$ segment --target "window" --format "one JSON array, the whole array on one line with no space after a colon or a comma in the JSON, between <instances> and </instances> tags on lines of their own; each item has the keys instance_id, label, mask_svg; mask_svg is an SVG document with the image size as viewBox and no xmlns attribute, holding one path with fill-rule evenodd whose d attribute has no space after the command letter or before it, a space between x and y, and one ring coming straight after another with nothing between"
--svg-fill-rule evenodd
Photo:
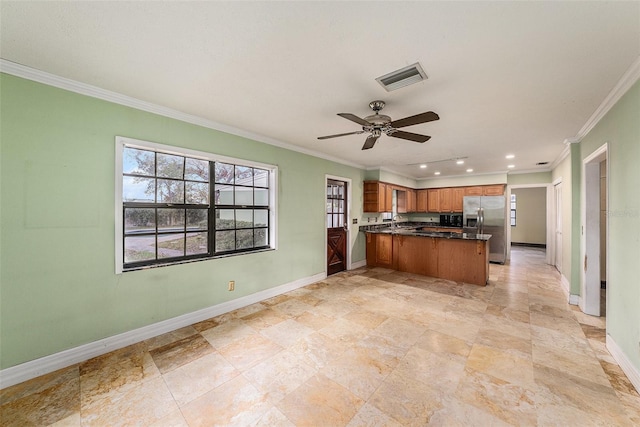
<instances>
[{"instance_id":1,"label":"window","mask_svg":"<svg viewBox=\"0 0 640 427\"><path fill-rule=\"evenodd\" d=\"M120 272L150 266L177 263L275 248L275 183L277 169L273 166L219 156L118 137L116 155L119 184L117 190L116 271Z\"/></svg>"},{"instance_id":2,"label":"window","mask_svg":"<svg viewBox=\"0 0 640 427\"><path fill-rule=\"evenodd\" d=\"M516 226L516 196L515 194L511 194L510 209L510 222L511 226Z\"/></svg>"}]
</instances>

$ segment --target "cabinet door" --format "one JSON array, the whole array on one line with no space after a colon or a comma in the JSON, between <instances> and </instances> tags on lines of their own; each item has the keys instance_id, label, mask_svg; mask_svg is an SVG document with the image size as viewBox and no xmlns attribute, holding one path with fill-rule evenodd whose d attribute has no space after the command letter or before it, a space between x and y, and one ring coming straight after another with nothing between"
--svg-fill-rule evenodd
<instances>
[{"instance_id":1,"label":"cabinet door","mask_svg":"<svg viewBox=\"0 0 640 427\"><path fill-rule=\"evenodd\" d=\"M463 200L465 193L465 188L463 187L452 188L452 211L455 212L463 212Z\"/></svg>"},{"instance_id":2,"label":"cabinet door","mask_svg":"<svg viewBox=\"0 0 640 427\"><path fill-rule=\"evenodd\" d=\"M416 208L417 212L428 212L428 190L418 190L417 193L417 197Z\"/></svg>"},{"instance_id":3,"label":"cabinet door","mask_svg":"<svg viewBox=\"0 0 640 427\"><path fill-rule=\"evenodd\" d=\"M363 187L363 212L369 213L370 212L379 212L379 187L378 182L372 181L365 181Z\"/></svg>"},{"instance_id":4,"label":"cabinet door","mask_svg":"<svg viewBox=\"0 0 640 427\"><path fill-rule=\"evenodd\" d=\"M499 196L504 195L504 185L500 184L501 185L494 185L484 186L483 189L483 195L488 196Z\"/></svg>"},{"instance_id":5,"label":"cabinet door","mask_svg":"<svg viewBox=\"0 0 640 427\"><path fill-rule=\"evenodd\" d=\"M415 190L407 190L407 212L410 213L415 212L417 211L416 207L417 199L417 195Z\"/></svg>"},{"instance_id":6,"label":"cabinet door","mask_svg":"<svg viewBox=\"0 0 640 427\"><path fill-rule=\"evenodd\" d=\"M392 250L393 236L390 234L378 234L376 237L376 265L382 267L391 267L393 262L392 257Z\"/></svg>"},{"instance_id":7,"label":"cabinet door","mask_svg":"<svg viewBox=\"0 0 640 427\"><path fill-rule=\"evenodd\" d=\"M483 187L481 186L474 186L472 187L465 187L465 196L482 196L483 194Z\"/></svg>"},{"instance_id":8,"label":"cabinet door","mask_svg":"<svg viewBox=\"0 0 640 427\"><path fill-rule=\"evenodd\" d=\"M437 189L429 189L428 191L427 189L428 195L428 212L440 212L439 199L439 190Z\"/></svg>"},{"instance_id":9,"label":"cabinet door","mask_svg":"<svg viewBox=\"0 0 640 427\"><path fill-rule=\"evenodd\" d=\"M387 184L385 190L385 201L384 208L383 212L392 212L393 191L393 187L392 186Z\"/></svg>"},{"instance_id":10,"label":"cabinet door","mask_svg":"<svg viewBox=\"0 0 640 427\"><path fill-rule=\"evenodd\" d=\"M406 190L396 190L397 212L398 213L408 213L407 192Z\"/></svg>"},{"instance_id":11,"label":"cabinet door","mask_svg":"<svg viewBox=\"0 0 640 427\"><path fill-rule=\"evenodd\" d=\"M452 188L440 188L439 191L439 212L451 212L452 210L451 196L452 196Z\"/></svg>"},{"instance_id":12,"label":"cabinet door","mask_svg":"<svg viewBox=\"0 0 640 427\"><path fill-rule=\"evenodd\" d=\"M377 212L385 212L385 205L386 207L385 201L386 191L387 185L383 183L378 183L378 205Z\"/></svg>"},{"instance_id":13,"label":"cabinet door","mask_svg":"<svg viewBox=\"0 0 640 427\"><path fill-rule=\"evenodd\" d=\"M372 267L376 266L376 238L377 234L370 233L366 233L366 258L367 266Z\"/></svg>"}]
</instances>

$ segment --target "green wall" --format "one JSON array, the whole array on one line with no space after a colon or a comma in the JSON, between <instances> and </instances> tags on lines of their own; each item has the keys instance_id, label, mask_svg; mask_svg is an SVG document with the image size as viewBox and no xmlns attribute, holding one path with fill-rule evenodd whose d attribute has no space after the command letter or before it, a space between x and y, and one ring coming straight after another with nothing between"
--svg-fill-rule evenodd
<instances>
[{"instance_id":1,"label":"green wall","mask_svg":"<svg viewBox=\"0 0 640 427\"><path fill-rule=\"evenodd\" d=\"M607 332L623 351L636 368L640 372L640 287L638 277L638 270L640 263L640 168L638 164L640 157L640 81L631 88L579 144L578 170L582 170L582 161L605 143L609 143L608 155L609 167L609 208L608 212L609 230L609 278L607 284ZM574 254L579 252L581 237L579 232L574 235L573 242ZM580 195L580 180L573 184L574 194ZM574 216L574 221L579 224L581 219Z\"/></svg>"},{"instance_id":2,"label":"green wall","mask_svg":"<svg viewBox=\"0 0 640 427\"><path fill-rule=\"evenodd\" d=\"M567 155L552 172L552 183L558 180L562 180L562 264L561 273L570 284L570 293L575 295L579 293L579 282L577 285L577 291L574 291L574 286L571 282L572 276L572 187L571 160L571 156Z\"/></svg>"},{"instance_id":3,"label":"green wall","mask_svg":"<svg viewBox=\"0 0 640 427\"><path fill-rule=\"evenodd\" d=\"M552 172L536 172L535 173L513 174L507 174L507 185L516 185L539 184L546 184L551 183Z\"/></svg>"},{"instance_id":4,"label":"green wall","mask_svg":"<svg viewBox=\"0 0 640 427\"><path fill-rule=\"evenodd\" d=\"M325 173L353 179L351 218L362 217L362 170L232 135L55 88L1 73L0 136L1 175L0 242L0 368L4 369L24 362L320 273L325 271ZM117 135L277 165L279 169L278 206L278 250L125 273L116 276L114 260L115 176L115 139ZM365 259L364 239L355 227L351 234L352 262ZM228 280L236 280L236 292L228 292L226 288Z\"/></svg>"}]
</instances>

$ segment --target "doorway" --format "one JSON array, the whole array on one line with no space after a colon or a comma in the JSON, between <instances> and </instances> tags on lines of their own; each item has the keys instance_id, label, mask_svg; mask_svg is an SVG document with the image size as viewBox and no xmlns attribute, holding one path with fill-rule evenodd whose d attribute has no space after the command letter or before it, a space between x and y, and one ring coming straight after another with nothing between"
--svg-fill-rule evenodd
<instances>
[{"instance_id":1,"label":"doorway","mask_svg":"<svg viewBox=\"0 0 640 427\"><path fill-rule=\"evenodd\" d=\"M607 157L608 151L608 145L606 143L583 160L582 209L583 236L581 244L582 263L581 282L581 296L579 302L579 306L584 313L594 316L601 316L604 311L601 306L601 284L603 280L608 284L605 293L605 299L610 285L606 279L606 268L608 264L606 255L608 222L602 211L608 211L608 198L606 189L607 185L608 167ZM604 191L601 191L601 186L604 186ZM603 272L605 279L601 280ZM603 260L604 272L601 264ZM603 243L605 250L601 248Z\"/></svg>"},{"instance_id":2,"label":"doorway","mask_svg":"<svg viewBox=\"0 0 640 427\"><path fill-rule=\"evenodd\" d=\"M348 182L335 179L327 178L326 183L326 225L327 233L326 237L327 259L327 275L331 275L346 270L348 266L348 247L347 243L348 237Z\"/></svg>"},{"instance_id":3,"label":"doorway","mask_svg":"<svg viewBox=\"0 0 640 427\"><path fill-rule=\"evenodd\" d=\"M554 250L554 265L558 271L562 274L562 265L563 251L562 247L563 229L562 223L563 221L562 198L562 180L554 184L555 213L554 218L555 243Z\"/></svg>"}]
</instances>

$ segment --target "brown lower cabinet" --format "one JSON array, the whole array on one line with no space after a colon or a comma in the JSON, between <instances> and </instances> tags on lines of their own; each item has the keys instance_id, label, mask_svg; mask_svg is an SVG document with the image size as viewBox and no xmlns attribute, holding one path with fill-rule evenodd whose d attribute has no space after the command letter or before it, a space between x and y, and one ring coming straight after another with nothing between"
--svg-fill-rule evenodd
<instances>
[{"instance_id":1,"label":"brown lower cabinet","mask_svg":"<svg viewBox=\"0 0 640 427\"><path fill-rule=\"evenodd\" d=\"M417 274L483 286L487 284L489 276L489 242L484 240L450 239L441 237L414 236L371 233L366 233L367 265L373 267L382 267Z\"/></svg>"}]
</instances>

